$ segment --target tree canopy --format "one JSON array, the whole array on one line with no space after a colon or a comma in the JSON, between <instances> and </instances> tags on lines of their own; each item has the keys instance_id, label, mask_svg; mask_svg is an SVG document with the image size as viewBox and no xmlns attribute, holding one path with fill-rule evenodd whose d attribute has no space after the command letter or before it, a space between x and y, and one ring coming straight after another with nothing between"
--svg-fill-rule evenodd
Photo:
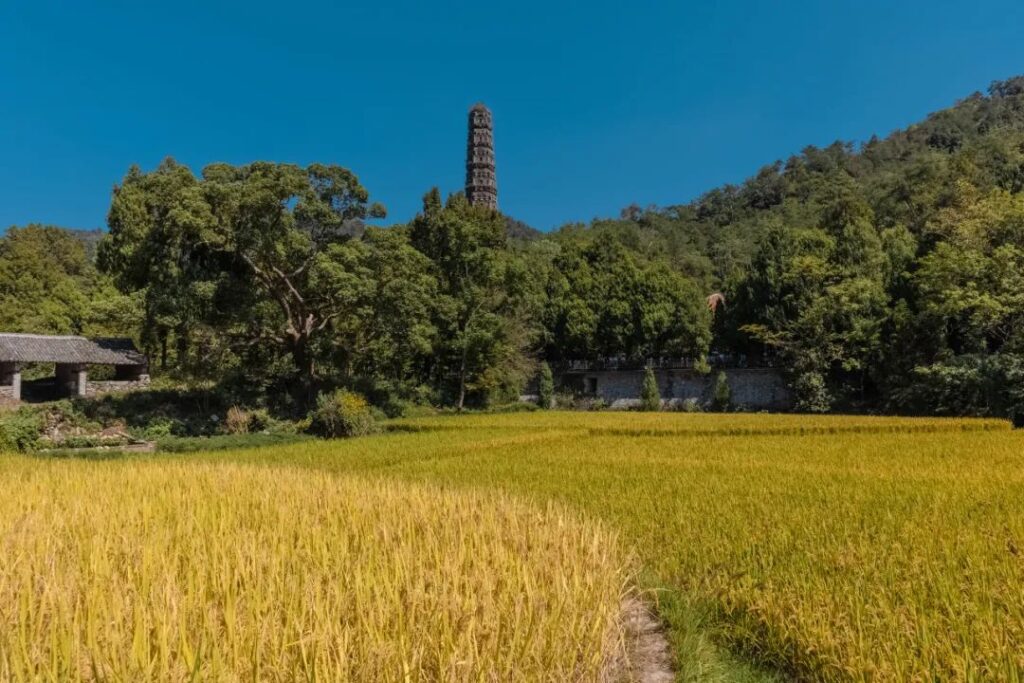
<instances>
[{"instance_id":1,"label":"tree canopy","mask_svg":"<svg viewBox=\"0 0 1024 683\"><path fill-rule=\"evenodd\" d=\"M555 370L567 361L685 356L701 363L723 357L772 360L786 372L802 410L894 410L914 412L1005 414L1024 411L1020 379L1024 374L1024 81L1023 77L997 83L904 130L859 144L839 142L766 165L741 184L716 188L688 203L662 207L627 206L618 218L568 225L545 235L491 209L471 206L463 195L428 191L421 211L408 225L366 226L385 214L352 172L337 165L269 163L208 165L200 175L169 159L149 173L133 167L114 190L105 237L40 226L13 228L0 240L0 324L5 330L60 333L132 333L167 371L224 381L239 369L308 399L315 386L358 388L381 406L393 400L421 400L464 407L514 399L545 361Z\"/></svg>"}]
</instances>

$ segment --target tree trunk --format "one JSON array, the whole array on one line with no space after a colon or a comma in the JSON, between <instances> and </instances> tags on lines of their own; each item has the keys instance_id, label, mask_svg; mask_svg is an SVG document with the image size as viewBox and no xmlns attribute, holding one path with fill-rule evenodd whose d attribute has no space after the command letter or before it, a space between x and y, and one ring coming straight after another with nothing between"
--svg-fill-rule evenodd
<instances>
[{"instance_id":1,"label":"tree trunk","mask_svg":"<svg viewBox=\"0 0 1024 683\"><path fill-rule=\"evenodd\" d=\"M299 335L293 338L291 351L294 363L300 377L301 391L299 398L308 405L312 403L315 366L314 358L309 348L309 335Z\"/></svg>"},{"instance_id":2,"label":"tree trunk","mask_svg":"<svg viewBox=\"0 0 1024 683\"><path fill-rule=\"evenodd\" d=\"M464 344L461 356L459 375L459 393L457 407L460 412L463 411L466 391L466 379L467 359L468 349L465 344Z\"/></svg>"},{"instance_id":3,"label":"tree trunk","mask_svg":"<svg viewBox=\"0 0 1024 683\"><path fill-rule=\"evenodd\" d=\"M168 359L168 334L166 329L161 328L159 332L160 350L160 366L162 371L166 371Z\"/></svg>"},{"instance_id":4,"label":"tree trunk","mask_svg":"<svg viewBox=\"0 0 1024 683\"><path fill-rule=\"evenodd\" d=\"M175 330L176 344L176 365L179 370L183 370L186 365L186 361L189 347L188 330L186 325L182 324L177 326Z\"/></svg>"}]
</instances>

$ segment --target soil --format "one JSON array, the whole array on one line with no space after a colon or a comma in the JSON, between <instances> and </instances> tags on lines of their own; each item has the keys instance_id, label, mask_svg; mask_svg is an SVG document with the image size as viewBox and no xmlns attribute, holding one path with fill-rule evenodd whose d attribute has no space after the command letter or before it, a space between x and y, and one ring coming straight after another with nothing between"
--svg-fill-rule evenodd
<instances>
[{"instance_id":1,"label":"soil","mask_svg":"<svg viewBox=\"0 0 1024 683\"><path fill-rule=\"evenodd\" d=\"M623 683L672 683L675 679L672 663L671 649L664 628L648 605L634 595L623 600L622 607L623 618L626 634L626 659L617 666L613 680Z\"/></svg>"}]
</instances>

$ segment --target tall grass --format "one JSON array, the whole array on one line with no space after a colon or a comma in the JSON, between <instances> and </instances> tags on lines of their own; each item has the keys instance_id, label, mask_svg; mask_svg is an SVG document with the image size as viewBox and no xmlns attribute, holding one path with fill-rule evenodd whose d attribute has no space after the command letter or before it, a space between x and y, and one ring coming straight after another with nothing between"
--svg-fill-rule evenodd
<instances>
[{"instance_id":1,"label":"tall grass","mask_svg":"<svg viewBox=\"0 0 1024 683\"><path fill-rule=\"evenodd\" d=\"M598 680L621 648L619 609L627 577L616 537L553 506L526 507L501 494L457 492L432 486L333 476L308 470L149 460L111 462L47 461L0 456L0 681L465 681Z\"/></svg>"}]
</instances>

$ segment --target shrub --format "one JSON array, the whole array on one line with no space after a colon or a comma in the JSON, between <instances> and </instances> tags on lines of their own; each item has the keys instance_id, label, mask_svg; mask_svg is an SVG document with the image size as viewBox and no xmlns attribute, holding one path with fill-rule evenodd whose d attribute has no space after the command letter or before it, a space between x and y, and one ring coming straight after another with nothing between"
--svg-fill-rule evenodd
<instances>
[{"instance_id":1,"label":"shrub","mask_svg":"<svg viewBox=\"0 0 1024 683\"><path fill-rule=\"evenodd\" d=\"M270 430L278 425L278 421L271 417L269 413L266 409L257 409L249 412L248 428L249 432L262 432Z\"/></svg>"},{"instance_id":2,"label":"shrub","mask_svg":"<svg viewBox=\"0 0 1024 683\"><path fill-rule=\"evenodd\" d=\"M553 375L550 366L546 361L541 364L540 372L538 394L538 404L540 408L547 410L552 409L554 402L554 384Z\"/></svg>"},{"instance_id":3,"label":"shrub","mask_svg":"<svg viewBox=\"0 0 1024 683\"><path fill-rule=\"evenodd\" d=\"M5 415L0 420L0 452L7 451L29 452L37 449L44 424L44 417L39 411L23 407L16 411Z\"/></svg>"},{"instance_id":4,"label":"shrub","mask_svg":"<svg viewBox=\"0 0 1024 683\"><path fill-rule=\"evenodd\" d=\"M311 416L311 430L319 435L332 438L360 436L377 432L377 423L367 401L361 395L344 390L338 390L330 393L321 394L317 400L317 405Z\"/></svg>"},{"instance_id":5,"label":"shrub","mask_svg":"<svg viewBox=\"0 0 1024 683\"><path fill-rule=\"evenodd\" d=\"M224 429L226 433L235 435L242 434L247 434L250 430L250 426L251 416L249 412L238 406L233 406L228 409L224 423Z\"/></svg>"},{"instance_id":6,"label":"shrub","mask_svg":"<svg viewBox=\"0 0 1024 683\"><path fill-rule=\"evenodd\" d=\"M571 392L559 392L554 395L552 403L553 407L556 408L575 409L576 405L576 398Z\"/></svg>"},{"instance_id":7,"label":"shrub","mask_svg":"<svg viewBox=\"0 0 1024 683\"><path fill-rule=\"evenodd\" d=\"M644 411L658 411L661 407L661 399L656 378L652 369L648 366L644 372L640 396L640 409Z\"/></svg>"},{"instance_id":8,"label":"shrub","mask_svg":"<svg viewBox=\"0 0 1024 683\"><path fill-rule=\"evenodd\" d=\"M689 397L678 403L676 407L678 411L688 413L697 413L702 412L700 402L695 398Z\"/></svg>"},{"instance_id":9,"label":"shrub","mask_svg":"<svg viewBox=\"0 0 1024 683\"><path fill-rule=\"evenodd\" d=\"M793 388L796 395L795 406L796 412L815 413L825 413L831 409L832 398L829 392L824 378L820 373L811 371L798 375L793 384Z\"/></svg>"},{"instance_id":10,"label":"shrub","mask_svg":"<svg viewBox=\"0 0 1024 683\"><path fill-rule=\"evenodd\" d=\"M717 411L724 412L728 411L731 405L731 390L726 373L723 371L719 371L715 378L712 396L712 408Z\"/></svg>"}]
</instances>

